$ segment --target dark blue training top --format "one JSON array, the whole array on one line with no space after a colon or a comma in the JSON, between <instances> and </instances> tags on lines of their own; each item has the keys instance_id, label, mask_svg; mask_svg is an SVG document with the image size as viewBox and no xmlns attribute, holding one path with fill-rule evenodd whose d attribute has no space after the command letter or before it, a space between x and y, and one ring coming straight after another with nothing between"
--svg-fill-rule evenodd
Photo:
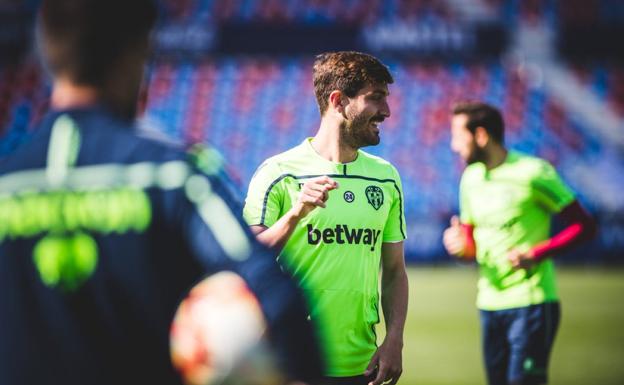
<instances>
[{"instance_id":1,"label":"dark blue training top","mask_svg":"<svg viewBox=\"0 0 624 385\"><path fill-rule=\"evenodd\" d=\"M168 339L170 323L178 303L189 288L204 275L230 269L243 277L259 299L268 322L271 341L282 363L293 377L305 380L318 377L321 371L317 348L301 297L295 285L280 271L273 254L258 245L240 218L240 208L228 192L208 151L193 156L170 145L138 135L131 124L117 119L101 107L52 112L46 117L33 137L10 156L0 161L0 384L116 384L179 384L180 380L170 361Z\"/></svg>"}]
</instances>

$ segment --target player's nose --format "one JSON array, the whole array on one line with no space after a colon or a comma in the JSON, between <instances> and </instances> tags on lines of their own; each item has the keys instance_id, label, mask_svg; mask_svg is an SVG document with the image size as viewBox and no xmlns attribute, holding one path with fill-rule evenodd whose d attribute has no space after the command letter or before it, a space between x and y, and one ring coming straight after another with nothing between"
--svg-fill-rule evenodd
<instances>
[{"instance_id":1,"label":"player's nose","mask_svg":"<svg viewBox=\"0 0 624 385\"><path fill-rule=\"evenodd\" d=\"M381 113L379 114L385 117L383 118L387 118L391 116L391 113L390 108L387 102L384 102L379 112Z\"/></svg>"}]
</instances>

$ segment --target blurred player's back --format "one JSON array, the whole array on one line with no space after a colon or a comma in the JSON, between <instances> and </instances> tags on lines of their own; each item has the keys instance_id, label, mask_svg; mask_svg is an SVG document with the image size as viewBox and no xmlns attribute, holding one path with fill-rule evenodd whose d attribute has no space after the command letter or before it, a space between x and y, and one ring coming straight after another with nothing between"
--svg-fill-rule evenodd
<instances>
[{"instance_id":1,"label":"blurred player's back","mask_svg":"<svg viewBox=\"0 0 624 385\"><path fill-rule=\"evenodd\" d=\"M0 349L0 384L175 384L181 382L170 361L169 331L176 307L186 291L204 275L227 269L239 275L258 299L271 332L270 337L282 365L293 379L309 380L320 374L320 364L306 310L294 284L281 272L272 254L257 244L237 213L239 209L206 155L197 163L181 149L138 136L132 123L147 47L147 37L156 14L150 1L44 0L40 20L42 50L54 75L51 109L30 141L0 163Z\"/></svg>"},{"instance_id":2,"label":"blurred player's back","mask_svg":"<svg viewBox=\"0 0 624 385\"><path fill-rule=\"evenodd\" d=\"M0 295L1 321L0 372L6 383L38 383L44 379L58 378L62 383L113 383L122 375L139 383L170 383L175 379L168 355L168 327L177 303L187 288L199 279L203 268L191 257L180 226L194 223L180 216L192 214L193 208L180 184L192 171L182 152L133 136L130 126L95 108L66 113L56 112L47 117L34 138L0 166L0 182L4 196L0 201L3 228L0 249ZM63 145L63 136L66 132L68 141L80 143L75 166L64 164L72 149ZM223 254L213 240L205 240L214 247L215 256ZM56 186L55 173L65 174ZM61 158L60 166L53 157Z\"/></svg>"}]
</instances>

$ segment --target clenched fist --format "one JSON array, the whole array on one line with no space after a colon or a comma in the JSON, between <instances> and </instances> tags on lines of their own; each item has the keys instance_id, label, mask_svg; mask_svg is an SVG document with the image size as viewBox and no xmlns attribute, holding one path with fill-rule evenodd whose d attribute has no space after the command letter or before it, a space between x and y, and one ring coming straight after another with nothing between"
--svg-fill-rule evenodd
<instances>
[{"instance_id":1,"label":"clenched fist","mask_svg":"<svg viewBox=\"0 0 624 385\"><path fill-rule=\"evenodd\" d=\"M461 258L473 259L475 255L475 249L474 242L460 222L459 218L457 216L453 216L450 221L450 226L443 232L443 243L448 253Z\"/></svg>"},{"instance_id":2,"label":"clenched fist","mask_svg":"<svg viewBox=\"0 0 624 385\"><path fill-rule=\"evenodd\" d=\"M309 180L303 184L297 201L293 207L294 213L299 219L303 218L309 214L313 210L317 207L325 208L327 199L329 198L328 192L337 188L338 188L338 183L327 176L321 176Z\"/></svg>"}]
</instances>

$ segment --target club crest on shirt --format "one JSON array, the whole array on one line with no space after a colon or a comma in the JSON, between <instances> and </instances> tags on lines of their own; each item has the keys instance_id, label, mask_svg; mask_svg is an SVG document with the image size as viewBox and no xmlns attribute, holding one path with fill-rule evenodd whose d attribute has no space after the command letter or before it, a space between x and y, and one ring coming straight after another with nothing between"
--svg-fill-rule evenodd
<instances>
[{"instance_id":1,"label":"club crest on shirt","mask_svg":"<svg viewBox=\"0 0 624 385\"><path fill-rule=\"evenodd\" d=\"M368 202L371 206L377 210L383 205L384 199L383 191L380 187L371 185L366 188L365 192Z\"/></svg>"}]
</instances>

